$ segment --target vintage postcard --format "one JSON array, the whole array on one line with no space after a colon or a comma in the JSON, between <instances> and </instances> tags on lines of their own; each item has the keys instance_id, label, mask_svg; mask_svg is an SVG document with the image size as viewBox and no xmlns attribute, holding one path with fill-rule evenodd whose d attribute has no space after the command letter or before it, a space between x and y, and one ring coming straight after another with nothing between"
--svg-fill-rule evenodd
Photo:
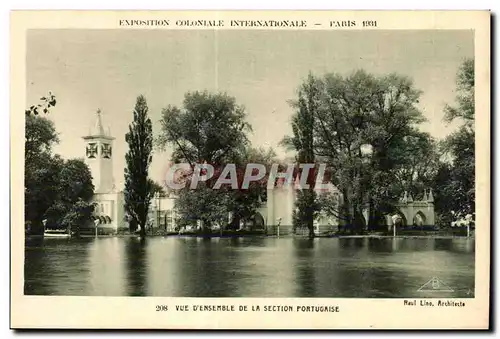
<instances>
[{"instance_id":1,"label":"vintage postcard","mask_svg":"<svg viewBox=\"0 0 500 339\"><path fill-rule=\"evenodd\" d=\"M485 329L489 327L490 231L490 12L484 11L15 11L11 12L11 327L16 329L43 328L108 329Z\"/></svg>"}]
</instances>

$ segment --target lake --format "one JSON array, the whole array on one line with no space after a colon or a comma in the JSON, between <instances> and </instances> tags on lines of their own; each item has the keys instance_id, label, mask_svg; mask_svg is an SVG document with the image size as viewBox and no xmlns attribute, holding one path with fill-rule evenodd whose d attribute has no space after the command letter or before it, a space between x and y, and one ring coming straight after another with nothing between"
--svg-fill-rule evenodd
<instances>
[{"instance_id":1,"label":"lake","mask_svg":"<svg viewBox=\"0 0 500 339\"><path fill-rule=\"evenodd\" d=\"M134 237L113 237L70 239L26 239L25 256L25 295L120 296L219 297L354 297L365 298L474 297L475 243L472 238L320 238L316 239L261 237L206 239L174 236L148 238L144 241Z\"/></svg>"}]
</instances>

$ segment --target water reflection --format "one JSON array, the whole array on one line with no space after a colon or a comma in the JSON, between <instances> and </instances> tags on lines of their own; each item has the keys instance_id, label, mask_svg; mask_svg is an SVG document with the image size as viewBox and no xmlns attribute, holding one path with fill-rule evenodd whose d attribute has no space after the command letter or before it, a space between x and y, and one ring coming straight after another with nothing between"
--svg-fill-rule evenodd
<instances>
[{"instance_id":1,"label":"water reflection","mask_svg":"<svg viewBox=\"0 0 500 339\"><path fill-rule=\"evenodd\" d=\"M128 280L125 275L127 271L123 266L128 257L125 257L125 249L126 243L117 238L100 238L90 243L88 251L89 259L89 285L90 293L94 295L113 296L127 294L125 285Z\"/></svg>"},{"instance_id":2,"label":"water reflection","mask_svg":"<svg viewBox=\"0 0 500 339\"><path fill-rule=\"evenodd\" d=\"M89 281L89 248L92 244L92 241L86 240L79 240L73 241L69 239L31 239L25 242L25 294L46 295L88 295L89 291L88 287Z\"/></svg>"},{"instance_id":3,"label":"water reflection","mask_svg":"<svg viewBox=\"0 0 500 339\"><path fill-rule=\"evenodd\" d=\"M41 239L26 241L25 260L25 294L53 295L154 296L189 297L412 297L472 297L474 288L474 239L370 238L310 239L286 238L215 238L211 239L170 237L166 238L159 237L142 240L138 238ZM454 292L424 294L418 289L433 277L437 277L451 287Z\"/></svg>"},{"instance_id":4,"label":"water reflection","mask_svg":"<svg viewBox=\"0 0 500 339\"><path fill-rule=\"evenodd\" d=\"M144 296L148 295L147 290L147 265L148 267L147 258L147 243L150 241L143 238L131 237L126 239L125 240L125 258L127 281L127 290L129 296Z\"/></svg>"},{"instance_id":5,"label":"water reflection","mask_svg":"<svg viewBox=\"0 0 500 339\"><path fill-rule=\"evenodd\" d=\"M27 241L25 245L25 275L24 294L29 295L35 294L46 295L52 294L49 284L45 281L37 281L34 279L37 271L44 272L48 270L46 266L51 263L48 259L48 252L43 249L44 242L43 239L32 239L34 240Z\"/></svg>"},{"instance_id":6,"label":"water reflection","mask_svg":"<svg viewBox=\"0 0 500 339\"><path fill-rule=\"evenodd\" d=\"M296 266L296 271L295 280L297 285L296 292L297 297L305 297L317 294L316 285L316 270L314 254L314 247L315 243L314 239L293 239L294 254L296 261L295 268Z\"/></svg>"}]
</instances>

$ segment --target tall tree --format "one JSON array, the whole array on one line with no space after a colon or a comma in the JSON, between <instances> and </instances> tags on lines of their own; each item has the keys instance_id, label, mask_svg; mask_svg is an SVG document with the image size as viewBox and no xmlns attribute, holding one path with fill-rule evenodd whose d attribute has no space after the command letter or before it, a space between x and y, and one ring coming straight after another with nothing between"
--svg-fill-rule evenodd
<instances>
[{"instance_id":1,"label":"tall tree","mask_svg":"<svg viewBox=\"0 0 500 339\"><path fill-rule=\"evenodd\" d=\"M321 82L316 79L312 74L309 74L307 79L301 86L298 91L298 100L290 102L296 110L296 112L292 119L292 123L293 137L284 137L283 144L291 146L297 151L297 155L296 159L299 164L315 164L314 143L314 126L315 116L321 104L320 100L321 96ZM304 227L308 229L310 238L314 238L314 220L319 208L316 194L314 186L314 171L309 170L306 182L309 188L301 188L297 191L296 208L293 215L294 228L300 228ZM299 168L299 175L303 171Z\"/></svg>"},{"instance_id":2,"label":"tall tree","mask_svg":"<svg viewBox=\"0 0 500 339\"><path fill-rule=\"evenodd\" d=\"M146 234L146 226L148 213L150 202L154 193L152 181L148 177L148 173L152 158L153 137L152 134L152 123L148 116L148 107L145 97L141 95L137 99L133 114L133 121L129 126L129 131L125 137L129 147L125 157L127 165L125 169L125 187L124 191L125 205L125 209L132 219L132 223L140 225L140 234L143 238Z\"/></svg>"},{"instance_id":3,"label":"tall tree","mask_svg":"<svg viewBox=\"0 0 500 339\"><path fill-rule=\"evenodd\" d=\"M391 151L398 147L404 137L414 130L416 125L424 120L422 114L416 107L420 93L408 78L394 74L376 77L361 70L344 77L339 74L329 74L315 80L320 83L320 102L317 106L313 121L314 144L314 153L317 158L326 159L331 171L330 180L339 189L342 196L342 205L338 214L348 227L359 233L367 225L362 213L367 209L381 213L388 212L397 197L391 196L390 188L394 179L396 163ZM370 213L370 219L378 219Z\"/></svg>"},{"instance_id":4,"label":"tall tree","mask_svg":"<svg viewBox=\"0 0 500 339\"><path fill-rule=\"evenodd\" d=\"M174 149L172 156L174 162L186 162L191 164L200 163L208 163L217 165L233 161L237 154L243 152L248 143L246 133L251 131L251 126L246 121L246 114L244 108L236 104L235 99L225 94L213 94L206 92L194 92L185 94L183 109L170 105L162 111L161 132L157 140L159 147L163 148L167 145L172 145Z\"/></svg>"},{"instance_id":5,"label":"tall tree","mask_svg":"<svg viewBox=\"0 0 500 339\"><path fill-rule=\"evenodd\" d=\"M400 139L396 147L392 149L391 156L394 160L395 164L395 180L391 188L391 194L394 196L402 196L404 191L410 192L415 200L423 196L423 192L433 186L433 179L437 172L439 167L439 154L438 144L428 133L415 130L404 137Z\"/></svg>"},{"instance_id":6,"label":"tall tree","mask_svg":"<svg viewBox=\"0 0 500 339\"><path fill-rule=\"evenodd\" d=\"M194 164L211 164L215 170L215 175L204 184L199 184L197 190L189 190L189 182L185 189L177 190L178 198L176 203L181 219L193 221L197 218L203 221L203 227L207 231L212 223L219 223L223 220L227 221L227 213L231 208L236 209L234 202L235 193L227 189L211 190L213 186L225 165L229 163L237 163L243 159L249 143L246 133L251 131L251 127L246 120L246 113L242 106L237 105L235 98L222 93L192 92L185 95L183 107L169 106L162 111L161 132L157 140L158 146L163 149L168 145L173 146L172 159L174 163L189 163L194 170Z\"/></svg>"}]
</instances>

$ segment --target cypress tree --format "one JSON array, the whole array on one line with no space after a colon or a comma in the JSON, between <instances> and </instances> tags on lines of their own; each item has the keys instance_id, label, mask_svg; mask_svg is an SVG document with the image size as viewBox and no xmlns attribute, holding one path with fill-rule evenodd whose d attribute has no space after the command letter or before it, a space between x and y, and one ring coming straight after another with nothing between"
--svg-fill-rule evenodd
<instances>
[{"instance_id":1,"label":"cypress tree","mask_svg":"<svg viewBox=\"0 0 500 339\"><path fill-rule=\"evenodd\" d=\"M125 137L129 147L125 157L126 161L125 176L125 188L124 192L125 204L125 209L132 219L132 224L137 224L140 228L140 234L143 238L146 234L146 227L149 205L153 195L153 188L151 180L148 177L148 170L152 160L153 139L152 130L152 123L148 116L148 107L145 97L141 95L137 99L133 114L134 116L133 122L129 126L129 131Z\"/></svg>"}]
</instances>

